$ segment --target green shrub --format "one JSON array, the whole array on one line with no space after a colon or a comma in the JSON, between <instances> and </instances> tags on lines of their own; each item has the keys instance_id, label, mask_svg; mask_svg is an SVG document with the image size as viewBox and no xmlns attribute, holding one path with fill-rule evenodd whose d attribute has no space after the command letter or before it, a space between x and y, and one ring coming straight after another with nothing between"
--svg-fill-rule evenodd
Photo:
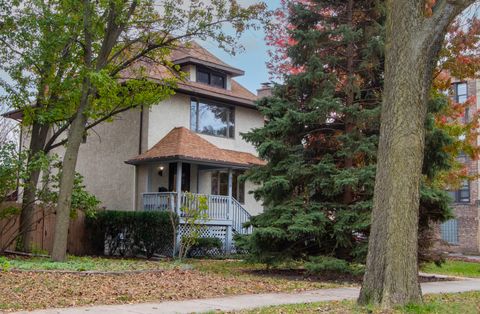
<instances>
[{"instance_id":1,"label":"green shrub","mask_svg":"<svg viewBox=\"0 0 480 314\"><path fill-rule=\"evenodd\" d=\"M134 256L138 254L145 254L148 258L152 257L154 253L165 254L171 254L173 249L174 229L172 225L171 215L174 215L175 224L178 225L178 218L174 213L166 212L124 211L100 211L91 217L87 217L87 226L90 236L90 246L95 254L100 254L127 256Z\"/></svg>"},{"instance_id":2,"label":"green shrub","mask_svg":"<svg viewBox=\"0 0 480 314\"><path fill-rule=\"evenodd\" d=\"M2 271L4 272L9 270L11 266L8 260L4 257L0 256L0 271Z\"/></svg>"},{"instance_id":3,"label":"green shrub","mask_svg":"<svg viewBox=\"0 0 480 314\"><path fill-rule=\"evenodd\" d=\"M222 250L223 243L222 242L219 238L211 237L208 237L204 238L198 238L196 244L193 245L189 251L188 254L189 257L202 257L211 255L216 252L214 251Z\"/></svg>"},{"instance_id":4,"label":"green shrub","mask_svg":"<svg viewBox=\"0 0 480 314\"><path fill-rule=\"evenodd\" d=\"M357 275L361 275L363 272L363 267L355 264L351 264L344 260L332 257L326 256L314 256L316 257L311 257L307 263L305 263L305 268L311 273L323 273L330 272L348 274Z\"/></svg>"}]
</instances>

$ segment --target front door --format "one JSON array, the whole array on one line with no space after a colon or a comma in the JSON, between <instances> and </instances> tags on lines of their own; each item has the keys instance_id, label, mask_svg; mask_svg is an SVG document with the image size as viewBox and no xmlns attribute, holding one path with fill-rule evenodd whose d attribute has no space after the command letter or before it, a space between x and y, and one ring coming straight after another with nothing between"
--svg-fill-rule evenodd
<instances>
[{"instance_id":1,"label":"front door","mask_svg":"<svg viewBox=\"0 0 480 314\"><path fill-rule=\"evenodd\" d=\"M188 163L182 163L182 174L181 187L182 191L190 191L190 171L191 165ZM173 191L176 192L176 185L177 167L177 163L170 163L169 166L169 191Z\"/></svg>"}]
</instances>

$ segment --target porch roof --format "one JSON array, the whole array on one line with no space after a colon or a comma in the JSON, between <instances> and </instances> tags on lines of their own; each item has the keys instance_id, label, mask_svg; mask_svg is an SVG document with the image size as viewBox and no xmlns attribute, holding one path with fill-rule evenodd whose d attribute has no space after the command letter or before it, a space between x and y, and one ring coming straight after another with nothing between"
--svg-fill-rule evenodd
<instances>
[{"instance_id":1,"label":"porch roof","mask_svg":"<svg viewBox=\"0 0 480 314\"><path fill-rule=\"evenodd\" d=\"M253 155L253 154L224 149L221 149L185 127L175 127L169 133L150 149L143 153L125 162L128 164L137 165L156 161L175 160L197 161L199 162L220 164L228 166L247 168L256 165L264 165L266 162Z\"/></svg>"}]
</instances>

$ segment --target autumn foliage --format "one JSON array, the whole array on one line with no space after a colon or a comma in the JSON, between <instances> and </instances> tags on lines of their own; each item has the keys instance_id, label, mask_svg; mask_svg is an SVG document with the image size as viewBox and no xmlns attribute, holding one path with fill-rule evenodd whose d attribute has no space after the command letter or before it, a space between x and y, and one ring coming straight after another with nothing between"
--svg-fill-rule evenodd
<instances>
[{"instance_id":1,"label":"autumn foliage","mask_svg":"<svg viewBox=\"0 0 480 314\"><path fill-rule=\"evenodd\" d=\"M271 25L266 39L271 48L269 67L272 78L281 79L283 83L276 85L272 97L259 100L259 109L268 118L266 125L245 135L246 140L255 145L261 157L269 161L267 166L256 168L248 173L249 179L262 185L254 194L267 206L265 212L253 218L254 231L252 235L237 242L249 250L254 259L267 263L290 258L307 258L317 255L329 255L341 259L362 261L365 256L370 224L383 87L384 35L385 12L382 2L372 0L352 1L283 1L283 6L275 12L276 19ZM454 188L471 175L457 159L461 152L475 160L480 153L475 141L478 134L479 114L474 110L475 98L470 98L464 103L456 103L451 94L453 82L467 80L476 73L479 63L474 53L478 43L478 21L470 20L467 28L458 23L451 27L439 60L425 124L426 142L420 205L420 260L437 260L438 256L429 255L428 249L432 243L427 236L433 224L452 218L450 208L451 200L445 190Z\"/></svg>"}]
</instances>

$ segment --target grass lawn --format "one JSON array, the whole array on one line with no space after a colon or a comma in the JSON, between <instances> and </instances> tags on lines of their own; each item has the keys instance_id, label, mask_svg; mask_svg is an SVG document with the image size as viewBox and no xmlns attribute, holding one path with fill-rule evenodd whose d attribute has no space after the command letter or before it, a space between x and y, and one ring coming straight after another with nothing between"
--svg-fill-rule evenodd
<instances>
[{"instance_id":1,"label":"grass lawn","mask_svg":"<svg viewBox=\"0 0 480 314\"><path fill-rule=\"evenodd\" d=\"M20 270L52 270L75 271L119 271L142 270L157 270L170 268L174 265L168 262L160 261L149 261L134 259L108 258L80 257L69 256L66 262L53 262L47 258L37 257L27 258L23 257L7 258L8 268Z\"/></svg>"},{"instance_id":2,"label":"grass lawn","mask_svg":"<svg viewBox=\"0 0 480 314\"><path fill-rule=\"evenodd\" d=\"M427 273L434 273L439 274L456 276L465 277L473 277L480 278L480 263L468 262L453 260L448 260L439 267L432 263L423 266L421 270Z\"/></svg>"},{"instance_id":3,"label":"grass lawn","mask_svg":"<svg viewBox=\"0 0 480 314\"><path fill-rule=\"evenodd\" d=\"M411 313L425 314L427 313L450 314L475 314L480 313L480 292L467 292L465 293L434 295L427 295L425 298L425 303L421 305L412 305L390 311L381 310L370 307L360 307L356 305L354 301L328 302L278 306L262 308L247 311L235 312L245 314L272 314L276 313L280 314L299 313L340 313L345 314L349 313L362 314L388 314Z\"/></svg>"},{"instance_id":4,"label":"grass lawn","mask_svg":"<svg viewBox=\"0 0 480 314\"><path fill-rule=\"evenodd\" d=\"M64 307L88 305L133 303L216 297L229 295L274 292L292 292L323 288L329 288L352 284L351 282L305 277L295 271L275 272L265 272L263 265L251 264L236 260L185 260L191 269L183 267L177 263L169 260L158 261L81 257L70 257L66 263L53 263L44 258L7 258L10 269L16 268L26 270L22 272L8 271L0 271L0 311L28 310L55 307ZM111 274L98 274L84 273L89 270L110 271L135 270L150 270L163 270L163 271L135 273ZM67 273L63 272L36 272L28 270L73 270L78 272ZM0 265L6 264L0 260Z\"/></svg>"}]
</instances>

